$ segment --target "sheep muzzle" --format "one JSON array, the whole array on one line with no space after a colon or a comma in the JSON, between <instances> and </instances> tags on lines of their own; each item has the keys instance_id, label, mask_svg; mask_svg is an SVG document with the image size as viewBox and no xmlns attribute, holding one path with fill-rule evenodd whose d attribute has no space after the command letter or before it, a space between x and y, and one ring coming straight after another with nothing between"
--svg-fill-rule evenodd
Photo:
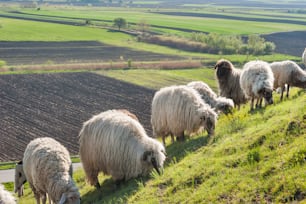
<instances>
[{"instance_id":1,"label":"sheep muzzle","mask_svg":"<svg viewBox=\"0 0 306 204\"><path fill-rule=\"evenodd\" d=\"M154 168L157 172L160 176L161 174L161 173L159 169L155 158L151 158L151 162Z\"/></svg>"}]
</instances>

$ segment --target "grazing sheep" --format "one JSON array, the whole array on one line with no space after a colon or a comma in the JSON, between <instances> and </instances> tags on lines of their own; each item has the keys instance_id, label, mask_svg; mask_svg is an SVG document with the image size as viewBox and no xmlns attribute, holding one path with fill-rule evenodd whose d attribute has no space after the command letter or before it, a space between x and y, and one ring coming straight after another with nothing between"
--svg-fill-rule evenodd
<instances>
[{"instance_id":1,"label":"grazing sheep","mask_svg":"<svg viewBox=\"0 0 306 204\"><path fill-rule=\"evenodd\" d=\"M17 163L15 169L15 188L14 192L17 193L18 193L18 197L19 197L23 196L24 192L24 185L22 185L26 182L26 178L23 171L23 165L22 161L21 161Z\"/></svg>"},{"instance_id":2,"label":"grazing sheep","mask_svg":"<svg viewBox=\"0 0 306 204\"><path fill-rule=\"evenodd\" d=\"M281 95L280 100L284 99L283 98L283 93L285 89L285 85L287 84L287 92L286 96L288 99L289 95L289 90L290 86L294 86L302 88L306 88L306 72L302 70L299 66L299 65L292 61L288 60L284 61L271 63L270 66L274 75L274 89L277 89L279 86L281 90Z\"/></svg>"},{"instance_id":3,"label":"grazing sheep","mask_svg":"<svg viewBox=\"0 0 306 204\"><path fill-rule=\"evenodd\" d=\"M4 186L0 184L0 204L16 204L16 201L12 194L4 189Z\"/></svg>"},{"instance_id":4,"label":"grazing sheep","mask_svg":"<svg viewBox=\"0 0 306 204\"><path fill-rule=\"evenodd\" d=\"M305 66L306 66L306 47L305 49L302 56L302 60Z\"/></svg>"},{"instance_id":5,"label":"grazing sheep","mask_svg":"<svg viewBox=\"0 0 306 204\"><path fill-rule=\"evenodd\" d=\"M255 61L251 61L245 64L242 71L240 79L240 84L246 96L251 99L251 110L255 109L254 108L254 100L257 99L257 107L260 107L261 105L262 98L266 99L265 100L266 104L273 104L273 100L272 95L274 79L273 73L268 63L263 61L257 60Z\"/></svg>"},{"instance_id":6,"label":"grazing sheep","mask_svg":"<svg viewBox=\"0 0 306 204\"><path fill-rule=\"evenodd\" d=\"M22 194L20 191L25 181L28 181L36 199L36 203L40 203L40 198L42 199L42 203L46 204L46 194L48 194L50 200L55 203L67 203L80 204L80 195L70 175L72 170L70 156L66 148L54 139L45 137L32 140L27 146L24 153L23 161L16 166L15 173L15 191L18 190L18 195Z\"/></svg>"},{"instance_id":7,"label":"grazing sheep","mask_svg":"<svg viewBox=\"0 0 306 204\"><path fill-rule=\"evenodd\" d=\"M227 98L219 96L219 98L217 95L207 84L201 81L194 81L187 84L187 86L188 86L195 89L197 91L198 91L204 101L208 104L213 108L214 108L219 112L227 113L231 112L231 109L234 108L234 103L232 99Z\"/></svg>"},{"instance_id":8,"label":"grazing sheep","mask_svg":"<svg viewBox=\"0 0 306 204\"><path fill-rule=\"evenodd\" d=\"M153 130L153 137L161 136L165 146L165 137L170 134L173 142L173 135L177 136L177 140L184 140L184 130L188 135L190 134L197 133L203 129L203 126L207 130L209 134L213 135L217 118L217 115L213 109L201 99L201 97L197 91L190 87L180 85L182 86L172 86L163 88L156 92L153 99L152 103L151 116L151 122Z\"/></svg>"},{"instance_id":9,"label":"grazing sheep","mask_svg":"<svg viewBox=\"0 0 306 204\"><path fill-rule=\"evenodd\" d=\"M240 105L246 103L247 99L240 85L240 79L241 71L240 69L236 69L230 61L224 59L220 59L216 64L214 68L217 70L215 72L219 87L219 95L233 100L235 105L239 109L240 109Z\"/></svg>"},{"instance_id":10,"label":"grazing sheep","mask_svg":"<svg viewBox=\"0 0 306 204\"><path fill-rule=\"evenodd\" d=\"M165 149L161 143L154 139L148 137L144 129L140 123L123 112L119 110L109 110L94 116L91 119L84 123L79 135L80 149L80 158L88 181L90 185L94 185L98 188L101 188L97 177L99 172L101 171L105 174L111 175L116 184L119 185L123 181L143 175L147 175L154 167L160 175L160 171L159 169L163 167L163 163L165 159Z\"/></svg>"}]
</instances>

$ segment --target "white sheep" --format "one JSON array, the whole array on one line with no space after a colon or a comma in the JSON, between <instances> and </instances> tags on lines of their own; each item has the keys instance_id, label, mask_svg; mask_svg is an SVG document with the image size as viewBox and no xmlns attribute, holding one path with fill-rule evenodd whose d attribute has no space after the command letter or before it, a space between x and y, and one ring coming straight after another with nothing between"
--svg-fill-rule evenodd
<instances>
[{"instance_id":1,"label":"white sheep","mask_svg":"<svg viewBox=\"0 0 306 204\"><path fill-rule=\"evenodd\" d=\"M257 106L260 107L261 105L262 98L264 98L267 105L268 104L273 104L273 97L272 97L274 78L273 73L268 63L263 61L257 60L253 61L251 61L245 64L242 71L240 79L240 84L246 96L250 99L251 99L251 110L255 109L254 108L254 100L257 99Z\"/></svg>"},{"instance_id":2,"label":"white sheep","mask_svg":"<svg viewBox=\"0 0 306 204\"><path fill-rule=\"evenodd\" d=\"M80 150L79 151L81 161L88 181L90 185L94 185L98 188L101 188L97 177L99 172L103 172L104 174L111 175L116 184L117 185L126 180L143 175L147 175L154 167L160 175L160 171L159 169L163 167L163 163L165 159L165 149L161 143L154 139L148 137L143 127L139 122L120 110L108 110L92 117L91 119L84 123L79 135Z\"/></svg>"},{"instance_id":3,"label":"white sheep","mask_svg":"<svg viewBox=\"0 0 306 204\"><path fill-rule=\"evenodd\" d=\"M216 64L214 68L216 69L215 74L218 82L219 88L219 95L233 100L235 105L239 109L240 109L240 105L246 103L247 99L240 85L240 81L241 69L239 69L235 68L231 62L227 60L223 59L220 59Z\"/></svg>"},{"instance_id":4,"label":"white sheep","mask_svg":"<svg viewBox=\"0 0 306 204\"><path fill-rule=\"evenodd\" d=\"M306 66L306 47L302 55L302 60L305 66Z\"/></svg>"},{"instance_id":5,"label":"white sheep","mask_svg":"<svg viewBox=\"0 0 306 204\"><path fill-rule=\"evenodd\" d=\"M16 204L16 200L12 194L6 190L5 190L3 185L0 184L0 204Z\"/></svg>"},{"instance_id":6,"label":"white sheep","mask_svg":"<svg viewBox=\"0 0 306 204\"><path fill-rule=\"evenodd\" d=\"M177 140L184 140L184 134L185 130L188 135L200 132L205 128L211 136L213 135L217 118L217 115L213 109L201 99L201 97L197 91L190 87L181 85L182 86L172 86L163 88L156 92L153 99L152 103L151 112L151 122L153 130L153 137L161 136L165 146L165 136L171 135L172 143L174 140L173 135L177 136Z\"/></svg>"},{"instance_id":7,"label":"white sheep","mask_svg":"<svg viewBox=\"0 0 306 204\"><path fill-rule=\"evenodd\" d=\"M274 89L280 88L281 90L281 95L280 100L284 99L283 98L283 93L285 90L285 86L287 83L287 88L286 86L287 92L286 96L288 99L289 95L289 90L290 86L294 86L302 88L306 88L306 72L302 70L299 66L299 65L292 61L288 60L285 61L275 62L274 62L270 64L270 66L274 75Z\"/></svg>"},{"instance_id":8,"label":"white sheep","mask_svg":"<svg viewBox=\"0 0 306 204\"><path fill-rule=\"evenodd\" d=\"M229 113L234 106L234 104L233 100L225 97L217 96L217 94L205 83L201 81L194 81L187 84L187 86L188 86L195 89L197 91L198 91L204 101L208 104L213 108L215 108L218 112Z\"/></svg>"},{"instance_id":9,"label":"white sheep","mask_svg":"<svg viewBox=\"0 0 306 204\"><path fill-rule=\"evenodd\" d=\"M27 146L24 153L22 164L21 163L16 166L15 173L15 190L21 195L20 191L25 181L28 181L36 199L36 203L40 203L40 198L42 199L42 203L45 204L47 195L48 194L50 200L54 203L67 203L80 204L80 195L77 188L74 183L71 176L71 162L69 153L65 147L55 140L47 137L42 138L37 138L31 141Z\"/></svg>"}]
</instances>

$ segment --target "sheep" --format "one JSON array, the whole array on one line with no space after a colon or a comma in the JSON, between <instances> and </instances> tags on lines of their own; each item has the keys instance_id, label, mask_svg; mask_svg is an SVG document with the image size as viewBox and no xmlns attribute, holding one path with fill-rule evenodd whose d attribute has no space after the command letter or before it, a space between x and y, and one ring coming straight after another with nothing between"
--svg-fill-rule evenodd
<instances>
[{"instance_id":1,"label":"sheep","mask_svg":"<svg viewBox=\"0 0 306 204\"><path fill-rule=\"evenodd\" d=\"M232 99L227 98L219 96L205 83L201 81L194 81L187 84L187 86L188 86L195 89L197 91L198 91L204 101L208 104L213 108L214 108L219 112L227 113L231 112L231 109L234 108L234 103Z\"/></svg>"},{"instance_id":2,"label":"sheep","mask_svg":"<svg viewBox=\"0 0 306 204\"><path fill-rule=\"evenodd\" d=\"M305 66L306 66L306 47L302 55L302 60Z\"/></svg>"},{"instance_id":3,"label":"sheep","mask_svg":"<svg viewBox=\"0 0 306 204\"><path fill-rule=\"evenodd\" d=\"M264 104L273 104L273 99L272 95L274 79L273 73L268 63L263 61L257 60L253 61L251 61L245 64L242 71L240 79L240 84L246 96L251 99L251 110L255 109L254 108L254 100L257 99L256 107L261 107L261 102L263 97L264 98L266 103Z\"/></svg>"},{"instance_id":4,"label":"sheep","mask_svg":"<svg viewBox=\"0 0 306 204\"><path fill-rule=\"evenodd\" d=\"M22 162L16 165L15 172L15 191L18 191L18 195L22 195L21 190L25 181L28 181L36 199L36 203L40 203L40 198L42 199L42 203L46 204L46 194L48 194L50 200L55 203L67 203L80 204L80 195L78 189L75 185L70 174L71 174L72 168L69 153L66 148L54 139L47 137L43 137L41 138L37 138L33 140L27 145Z\"/></svg>"},{"instance_id":5,"label":"sheep","mask_svg":"<svg viewBox=\"0 0 306 204\"><path fill-rule=\"evenodd\" d=\"M106 111L94 116L83 124L83 126L79 134L79 142L80 146L79 153L81 159L88 183L95 186L97 188L101 188L97 177L100 171L107 175L111 175L117 187L123 182L135 177L147 175L154 167L159 175L165 159L165 149L161 143L147 135L142 125L136 120L132 118L122 111L113 109Z\"/></svg>"},{"instance_id":6,"label":"sheep","mask_svg":"<svg viewBox=\"0 0 306 204\"><path fill-rule=\"evenodd\" d=\"M224 59L220 59L216 64L214 68L215 68L215 74L218 82L219 90L219 95L228 98L232 99L234 101L235 107L238 107L238 111L240 109L240 105L246 103L247 99L240 85L240 80L241 70L234 67L232 63L229 61Z\"/></svg>"},{"instance_id":7,"label":"sheep","mask_svg":"<svg viewBox=\"0 0 306 204\"><path fill-rule=\"evenodd\" d=\"M0 184L0 204L16 204L16 200L11 193L5 190L3 185Z\"/></svg>"},{"instance_id":8,"label":"sheep","mask_svg":"<svg viewBox=\"0 0 306 204\"><path fill-rule=\"evenodd\" d=\"M275 80L274 81L274 89L276 89L280 86L281 92L280 100L284 99L283 98L283 93L285 90L285 86L287 83L287 92L286 96L288 99L289 95L289 90L290 86L294 86L302 88L306 88L306 72L302 70L299 66L299 65L292 61L288 60L284 61L276 62L274 62L270 64L270 66L274 75Z\"/></svg>"},{"instance_id":9,"label":"sheep","mask_svg":"<svg viewBox=\"0 0 306 204\"><path fill-rule=\"evenodd\" d=\"M18 197L19 197L23 196L24 192L24 188L23 184L27 181L26 180L23 170L23 165L22 161L20 161L16 164L15 169L15 188L14 192L17 193L18 193Z\"/></svg>"},{"instance_id":10,"label":"sheep","mask_svg":"<svg viewBox=\"0 0 306 204\"><path fill-rule=\"evenodd\" d=\"M203 126L207 130L209 135L213 135L217 118L217 115L213 109L201 99L201 97L197 91L190 87L182 85L176 86L165 87L156 92L153 98L151 109L151 122L153 130L153 137L161 136L164 146L165 144L165 137L170 134L173 143L174 139L174 134L177 138L177 140L184 141L184 130L188 135L191 134L197 133L203 130Z\"/></svg>"}]
</instances>

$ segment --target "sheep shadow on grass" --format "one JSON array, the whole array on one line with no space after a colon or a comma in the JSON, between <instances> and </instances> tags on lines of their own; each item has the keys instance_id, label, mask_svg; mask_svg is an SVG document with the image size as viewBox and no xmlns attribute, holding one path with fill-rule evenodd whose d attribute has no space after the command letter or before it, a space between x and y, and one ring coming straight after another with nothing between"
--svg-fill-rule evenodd
<instances>
[{"instance_id":1,"label":"sheep shadow on grass","mask_svg":"<svg viewBox=\"0 0 306 204\"><path fill-rule=\"evenodd\" d=\"M82 203L90 204L99 203L127 203L127 199L133 194L141 188L141 186L144 186L147 181L151 179L150 175L143 177L139 177L134 179L130 179L129 181L123 183L119 186L116 186L115 182L111 179L113 178L108 178L102 181L100 189L95 188L82 196L81 204Z\"/></svg>"},{"instance_id":2,"label":"sheep shadow on grass","mask_svg":"<svg viewBox=\"0 0 306 204\"><path fill-rule=\"evenodd\" d=\"M166 147L167 157L164 166L166 166L170 164L170 162L178 162L184 158L185 156L191 152L193 152L204 146L206 146L213 137L206 135L201 135L199 136L194 137L196 138L191 137L189 138L187 137L186 141L182 142L177 141L167 146Z\"/></svg>"}]
</instances>

